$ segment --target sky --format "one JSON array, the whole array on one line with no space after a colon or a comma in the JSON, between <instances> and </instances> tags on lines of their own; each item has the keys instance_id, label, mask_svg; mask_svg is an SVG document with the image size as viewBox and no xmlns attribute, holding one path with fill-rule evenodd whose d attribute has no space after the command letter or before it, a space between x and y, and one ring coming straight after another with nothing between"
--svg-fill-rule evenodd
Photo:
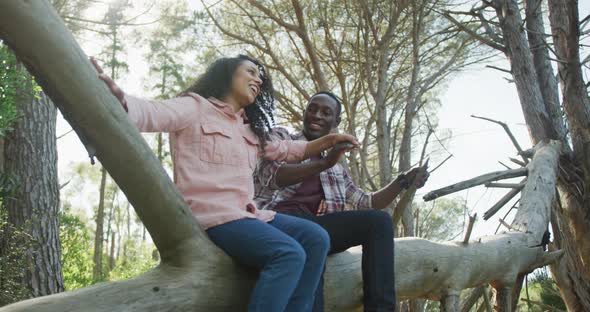
<instances>
[{"instance_id":1,"label":"sky","mask_svg":"<svg viewBox=\"0 0 590 312\"><path fill-rule=\"evenodd\" d=\"M470 117L474 115L485 117L505 122L510 128L522 147L526 149L532 147L517 96L515 85L506 80L507 74L494 69L487 68L483 65L476 65L456 75L447 83L448 87L440 96L441 107L438 113L439 126L437 133L440 137L450 131L453 136L446 148L453 156L442 166L432 173L426 186L418 191L417 200L429 191L471 178L486 173L505 169L498 160L514 168L518 166L510 162L509 157L516 157L516 150L503 129L498 125ZM477 187L448 196L464 199L470 214L477 213L478 217L472 237L494 234L500 216L507 212L506 206L489 221L483 221L482 217L484 212L506 193L507 189L487 189L483 187ZM58 168L61 180L71 175L72 164L88 160L87 154L73 131L58 140ZM148 71L139 59L143 57L139 51L137 57L129 57L129 65L134 71L120 81L120 85L129 93L138 94L144 92L142 76ZM59 115L57 127L58 136L68 132L71 128ZM590 13L590 1L580 1L580 16L585 16ZM83 48L90 56L96 48L91 40L83 44ZM73 201L88 208L92 206L84 195ZM504 68L509 68L506 60L500 60L494 65ZM199 7L197 1L188 1L193 8ZM431 168L439 163L431 162Z\"/></svg>"}]
</instances>

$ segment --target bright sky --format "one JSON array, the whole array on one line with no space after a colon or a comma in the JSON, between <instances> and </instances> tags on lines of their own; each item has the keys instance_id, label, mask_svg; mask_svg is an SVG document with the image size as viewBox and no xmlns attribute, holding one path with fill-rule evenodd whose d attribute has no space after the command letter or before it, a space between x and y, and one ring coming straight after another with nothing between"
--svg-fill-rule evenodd
<instances>
[{"instance_id":1,"label":"bright sky","mask_svg":"<svg viewBox=\"0 0 590 312\"><path fill-rule=\"evenodd\" d=\"M523 148L531 148L530 142L514 85L504 79L507 75L496 70L486 68L482 65L477 65L469 70L461 73L448 83L448 88L441 97L442 106L438 114L439 126L437 134L441 135L450 130L454 134L448 149L454 156L430 176L430 180L417 196L421 197L426 192L489 172L505 169L497 161L501 161L515 168L507 157L516 157L516 151L502 128L495 124L469 117L473 114L498 120L507 123ZM466 200L468 208L479 215L473 237L485 234L493 234L498 223L497 219L506 212L508 207L504 207L492 220L484 222L482 218L484 212L506 193L507 189L487 189L480 187L450 195L460 196ZM85 150L75 135L71 133L58 140L59 165L60 179L70 175L71 165L88 159ZM141 77L146 74L145 65L141 65L142 54L127 58L132 72L119 82L130 93L141 94L143 90ZM59 116L57 130L58 136L70 130L70 126ZM590 2L580 1L580 16L586 16L590 11ZM84 44L85 52L93 55L94 45L91 41ZM82 198L78 198L77 203L91 208L92 203L85 203ZM197 0L189 1L193 7L198 7ZM506 63L499 62L496 66L508 68ZM431 167L438 163L431 161Z\"/></svg>"}]
</instances>

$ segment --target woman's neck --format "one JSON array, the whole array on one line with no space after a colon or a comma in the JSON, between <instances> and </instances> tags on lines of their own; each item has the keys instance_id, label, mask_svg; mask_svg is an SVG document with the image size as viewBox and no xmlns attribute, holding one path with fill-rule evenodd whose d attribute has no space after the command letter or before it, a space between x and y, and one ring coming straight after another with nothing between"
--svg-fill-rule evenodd
<instances>
[{"instance_id":1,"label":"woman's neck","mask_svg":"<svg viewBox=\"0 0 590 312\"><path fill-rule=\"evenodd\" d=\"M239 104L237 100L236 100L231 96L224 96L226 97L222 97L220 100L230 105L232 108L234 112L238 112L241 108L242 109L241 105Z\"/></svg>"}]
</instances>

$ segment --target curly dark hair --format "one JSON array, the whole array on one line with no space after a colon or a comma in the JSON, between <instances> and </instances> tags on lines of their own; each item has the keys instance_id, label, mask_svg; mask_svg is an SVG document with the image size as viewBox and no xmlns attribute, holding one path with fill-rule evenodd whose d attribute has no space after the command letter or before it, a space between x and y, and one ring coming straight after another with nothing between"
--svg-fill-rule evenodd
<instances>
[{"instance_id":1,"label":"curly dark hair","mask_svg":"<svg viewBox=\"0 0 590 312\"><path fill-rule=\"evenodd\" d=\"M207 70L198 78L196 82L183 92L192 92L198 94L204 98L213 97L220 99L227 95L231 87L233 75L240 64L245 61L250 61L257 65L262 83L260 87L260 92L253 103L244 108L251 130L256 134L263 144L267 140L269 131L274 124L274 101L272 81L265 68L259 61L251 57L244 55L239 55L236 57L226 57L218 59L208 66Z\"/></svg>"}]
</instances>

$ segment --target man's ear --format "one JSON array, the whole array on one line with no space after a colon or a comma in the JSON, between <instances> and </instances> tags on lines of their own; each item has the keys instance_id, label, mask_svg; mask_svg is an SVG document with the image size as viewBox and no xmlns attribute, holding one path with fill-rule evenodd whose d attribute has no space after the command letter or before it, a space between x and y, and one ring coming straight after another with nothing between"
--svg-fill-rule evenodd
<instances>
[{"instance_id":1,"label":"man's ear","mask_svg":"<svg viewBox=\"0 0 590 312\"><path fill-rule=\"evenodd\" d=\"M338 118L337 116L335 122L335 127L338 127L341 122L341 117L339 114Z\"/></svg>"}]
</instances>

